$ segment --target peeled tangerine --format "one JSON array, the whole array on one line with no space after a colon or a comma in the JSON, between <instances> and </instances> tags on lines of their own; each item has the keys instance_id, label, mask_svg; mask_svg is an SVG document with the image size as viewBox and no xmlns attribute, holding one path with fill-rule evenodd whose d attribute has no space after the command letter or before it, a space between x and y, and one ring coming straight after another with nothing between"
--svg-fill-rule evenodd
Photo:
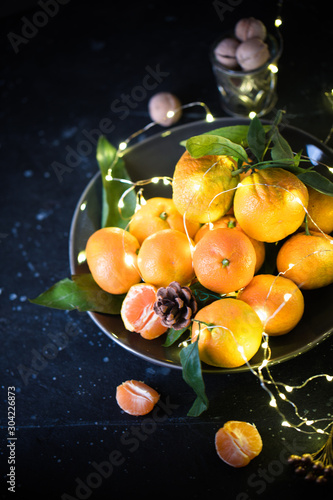
<instances>
[{"instance_id":1,"label":"peeled tangerine","mask_svg":"<svg viewBox=\"0 0 333 500\"><path fill-rule=\"evenodd\" d=\"M218 456L229 465L238 468L246 466L251 460L260 454L263 445L261 437L259 432L255 426L249 423L241 421L228 421L217 432L215 436L215 446Z\"/></svg>"},{"instance_id":2,"label":"peeled tangerine","mask_svg":"<svg viewBox=\"0 0 333 500\"><path fill-rule=\"evenodd\" d=\"M157 299L157 288L151 284L143 283L138 283L140 284L133 285L127 293L121 307L121 315L125 328L129 331L138 333L144 338L150 340L158 337L167 331L167 327L163 326L160 317L154 312L154 304Z\"/></svg>"}]
</instances>

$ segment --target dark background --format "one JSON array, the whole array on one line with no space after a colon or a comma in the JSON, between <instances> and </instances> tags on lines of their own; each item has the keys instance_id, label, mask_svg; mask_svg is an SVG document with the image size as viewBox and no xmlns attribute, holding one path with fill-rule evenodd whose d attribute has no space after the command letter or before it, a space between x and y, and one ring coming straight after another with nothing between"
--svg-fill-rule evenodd
<instances>
[{"instance_id":1,"label":"dark background","mask_svg":"<svg viewBox=\"0 0 333 500\"><path fill-rule=\"evenodd\" d=\"M98 129L102 119L109 118L115 128L107 138L115 145L150 122L147 107L151 92L124 117L110 108L113 103L142 83L148 66L168 73L157 89L175 93L184 104L196 101L204 101L216 117L224 116L208 58L209 47L222 32L232 29L238 18L252 16L263 20L270 29L279 10L277 2L270 1L120 2L70 0L61 4L53 0L59 11L45 22L35 14L43 9L38 2L8 2L0 7L1 45L0 83L1 93L0 261L1 395L1 498L59 499L64 498L114 498L121 495L161 496L197 498L215 495L228 499L299 498L332 498L332 488L309 484L294 476L286 462L289 452L315 450L323 440L281 427L281 418L268 404L269 398L252 374L208 375L205 380L210 409L198 418L186 417L195 395L182 379L181 371L155 365L124 350L100 331L87 315L47 309L30 304L28 299L35 297L60 279L69 276L68 239L73 211L83 189L98 169L94 152L81 155L77 166L59 178L52 167L54 161L64 164L69 147L76 150L86 131ZM277 108L285 109L287 122L325 141L332 126L332 105L324 94L332 89L332 29L331 16L326 2L284 0L282 7L284 49L279 66ZM232 469L218 459L214 447L214 433L229 419L254 422L262 434L264 445L261 455L243 470ZM166 407L160 410L159 420L130 417L119 410L115 400L115 386L130 378L143 380L158 390ZM299 383L315 373L332 373L332 339L328 339L308 352L271 369L276 380ZM7 491L7 386L16 386L16 494ZM311 417L333 417L333 393L330 385L322 381L312 382L303 394L300 404ZM96 465L109 460L113 450L116 466L99 484L94 484ZM40 352L57 337L60 346L53 359L40 358ZM203 119L202 108L192 108L184 113L181 124ZM33 20L42 23L42 27L23 28ZM13 42L13 34L28 37Z\"/></svg>"}]
</instances>

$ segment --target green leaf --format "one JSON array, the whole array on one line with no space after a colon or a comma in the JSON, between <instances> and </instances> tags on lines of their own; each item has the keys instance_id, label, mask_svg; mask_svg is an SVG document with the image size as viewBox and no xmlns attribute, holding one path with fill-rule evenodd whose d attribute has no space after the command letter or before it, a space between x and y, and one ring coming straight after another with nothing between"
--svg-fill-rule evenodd
<instances>
[{"instance_id":1,"label":"green leaf","mask_svg":"<svg viewBox=\"0 0 333 500\"><path fill-rule=\"evenodd\" d=\"M290 159L294 160L294 155L292 150L289 144L286 140L280 133L276 128L273 134L272 138L273 146L271 150L271 156L273 160Z\"/></svg>"},{"instance_id":2,"label":"green leaf","mask_svg":"<svg viewBox=\"0 0 333 500\"><path fill-rule=\"evenodd\" d=\"M198 341L196 341L183 348L180 353L180 358L183 370L183 378L188 385L195 391L197 397L187 415L190 416L198 416L207 409L209 404L208 399L205 393L205 387L202 375L201 364L199 356Z\"/></svg>"},{"instance_id":3,"label":"green leaf","mask_svg":"<svg viewBox=\"0 0 333 500\"><path fill-rule=\"evenodd\" d=\"M265 150L265 143L266 135L265 130L258 117L256 115L251 121L249 126L247 138L248 144L253 154L254 154L258 161L262 161Z\"/></svg>"},{"instance_id":4,"label":"green leaf","mask_svg":"<svg viewBox=\"0 0 333 500\"><path fill-rule=\"evenodd\" d=\"M246 152L242 146L233 142L226 138L214 135L210 135L202 134L204 135L194 136L186 141L186 148L190 154L194 158L199 158L206 155L225 155L232 156L237 158L241 158L243 161L247 161L248 158Z\"/></svg>"},{"instance_id":5,"label":"green leaf","mask_svg":"<svg viewBox=\"0 0 333 500\"><path fill-rule=\"evenodd\" d=\"M128 223L128 219L132 216L135 210L136 202L136 196L134 190L127 194L124 201L125 205L120 212L118 204L120 199L123 194L131 185L130 178L122 158L117 158L117 151L103 135L98 140L96 157L98 162L101 173L103 189L102 196L102 210L101 227L107 227L116 226L125 229ZM107 176L111 167L112 180L107 180Z\"/></svg>"},{"instance_id":6,"label":"green leaf","mask_svg":"<svg viewBox=\"0 0 333 500\"><path fill-rule=\"evenodd\" d=\"M198 309L200 309L205 306L219 299L221 299L221 295L214 292L206 288L198 282L197 282L189 286L194 295L198 305Z\"/></svg>"},{"instance_id":7,"label":"green leaf","mask_svg":"<svg viewBox=\"0 0 333 500\"><path fill-rule=\"evenodd\" d=\"M66 278L60 281L34 299L28 299L31 303L43 306L57 309L68 310L91 311L110 314L119 314L124 297L124 295L112 295L102 290L93 279L90 273L78 275L73 275L72 279Z\"/></svg>"},{"instance_id":8,"label":"green leaf","mask_svg":"<svg viewBox=\"0 0 333 500\"><path fill-rule=\"evenodd\" d=\"M167 337L164 344L163 343L163 347L168 347L172 345L174 343L182 336L184 332L188 330L188 327L185 327L185 328L178 330L171 328L168 330Z\"/></svg>"},{"instance_id":9,"label":"green leaf","mask_svg":"<svg viewBox=\"0 0 333 500\"><path fill-rule=\"evenodd\" d=\"M305 184L309 186L326 195L333 196L333 182L319 173L313 170L309 170L298 175L297 177Z\"/></svg>"}]
</instances>

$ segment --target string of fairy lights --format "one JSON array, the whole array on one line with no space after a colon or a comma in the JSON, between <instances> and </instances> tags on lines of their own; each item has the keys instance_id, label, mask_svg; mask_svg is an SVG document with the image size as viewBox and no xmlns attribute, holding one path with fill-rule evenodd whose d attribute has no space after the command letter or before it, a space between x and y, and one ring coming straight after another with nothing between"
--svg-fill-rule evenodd
<instances>
[{"instance_id":1,"label":"string of fairy lights","mask_svg":"<svg viewBox=\"0 0 333 500\"><path fill-rule=\"evenodd\" d=\"M329 435L329 430L333 424L332 416L313 419L302 415L296 403L290 398L291 394L303 389L314 380L323 379L328 383L333 381L333 375L322 373L308 377L305 381L298 385L293 385L274 380L270 370L270 363L272 354L269 342L269 335L263 331L261 347L263 355L260 365L255 367L246 359L242 345L238 345L238 349L243 357L244 361L251 373L258 378L261 387L269 395L269 404L279 415L281 419L281 426L306 434L314 434ZM124 191L119 200L118 207L120 214L125 206L127 196L135 190L136 196L136 212L146 203L143 192L146 185L161 183L165 186L172 186L172 178L165 176L158 176L134 182L130 180L113 177L113 167L124 154L132 140L145 133L154 126L159 125L155 122L151 122L132 134L126 139L120 143L106 176L106 181L117 181L128 186ZM175 110L171 110L166 113L166 118L172 118L177 112L197 106L204 109L206 123L214 123L214 116L204 102L195 101L181 106ZM277 6L278 10L274 25L278 29L282 24L282 18L281 13L283 0L279 0ZM294 424L281 408L282 404L290 406L293 410L294 416L298 421ZM200 328L226 328L222 325L200 325ZM303 204L304 211L312 222L317 226L318 230L324 234L311 218ZM186 225L186 214L184 214L184 227L191 245L193 246L188 235ZM179 347L188 345L189 339L179 344ZM280 307L282 308L290 297L286 297ZM169 135L171 131L167 130L161 136ZM249 119L253 118L253 114L249 114ZM325 165L332 172L332 167ZM271 67L272 72L278 69ZM301 204L300 199L295 200Z\"/></svg>"},{"instance_id":2,"label":"string of fairy lights","mask_svg":"<svg viewBox=\"0 0 333 500\"><path fill-rule=\"evenodd\" d=\"M269 395L269 404L279 415L281 419L281 426L294 429L295 431L307 434L314 434L329 435L329 430L333 423L331 416L313 419L302 415L300 410L294 401L290 397L291 394L306 387L312 381L318 379L323 379L327 382L333 382L333 375L324 373L311 376L299 385L293 385L275 380L270 371L271 351L269 344L269 335L264 332L262 338L262 342L261 347L263 354L262 360L259 366L253 367L249 361L245 357L242 346L238 346L239 351L243 355L244 361L251 373L258 378L261 387ZM112 172L113 167L120 157L121 158L132 140L145 132L149 129L158 124L151 122L143 128L132 134L124 141L120 143L114 159L110 167L106 176L106 181L116 181L128 185L128 187L121 196L118 203L118 208L121 213L126 203L126 197L130 192L138 190L136 193L136 206L135 211L139 210L146 202L143 193L144 187L150 184L156 184L161 183L166 186L172 186L172 178L165 176L158 176L133 182L129 180L113 177ZM195 106L199 106L204 109L206 122L210 123L214 121L214 117L205 103L201 102L194 102L181 106L181 110ZM298 420L296 423L292 422L292 418L288 418L285 411L281 409L282 404L287 404L293 409L294 417ZM178 110L168 113L169 117ZM304 205L303 207L309 218L310 217ZM186 341L179 345L187 345L188 341ZM220 326L215 324L214 329ZM184 222L186 218L186 214L184 214ZM285 302L280 306L283 307ZM210 328L206 324L205 327ZM222 324L220 327L224 328Z\"/></svg>"}]
</instances>

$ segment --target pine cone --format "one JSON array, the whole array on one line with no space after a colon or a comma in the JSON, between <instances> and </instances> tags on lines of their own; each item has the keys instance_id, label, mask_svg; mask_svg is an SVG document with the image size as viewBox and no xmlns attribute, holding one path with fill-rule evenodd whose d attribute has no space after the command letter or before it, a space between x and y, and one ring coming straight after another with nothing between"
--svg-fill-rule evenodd
<instances>
[{"instance_id":1,"label":"pine cone","mask_svg":"<svg viewBox=\"0 0 333 500\"><path fill-rule=\"evenodd\" d=\"M163 326L177 330L179 330L190 325L191 319L197 311L197 302L189 287L183 287L177 282L171 282L169 286L159 288L157 292L157 299L154 305L154 311L161 317Z\"/></svg>"}]
</instances>

